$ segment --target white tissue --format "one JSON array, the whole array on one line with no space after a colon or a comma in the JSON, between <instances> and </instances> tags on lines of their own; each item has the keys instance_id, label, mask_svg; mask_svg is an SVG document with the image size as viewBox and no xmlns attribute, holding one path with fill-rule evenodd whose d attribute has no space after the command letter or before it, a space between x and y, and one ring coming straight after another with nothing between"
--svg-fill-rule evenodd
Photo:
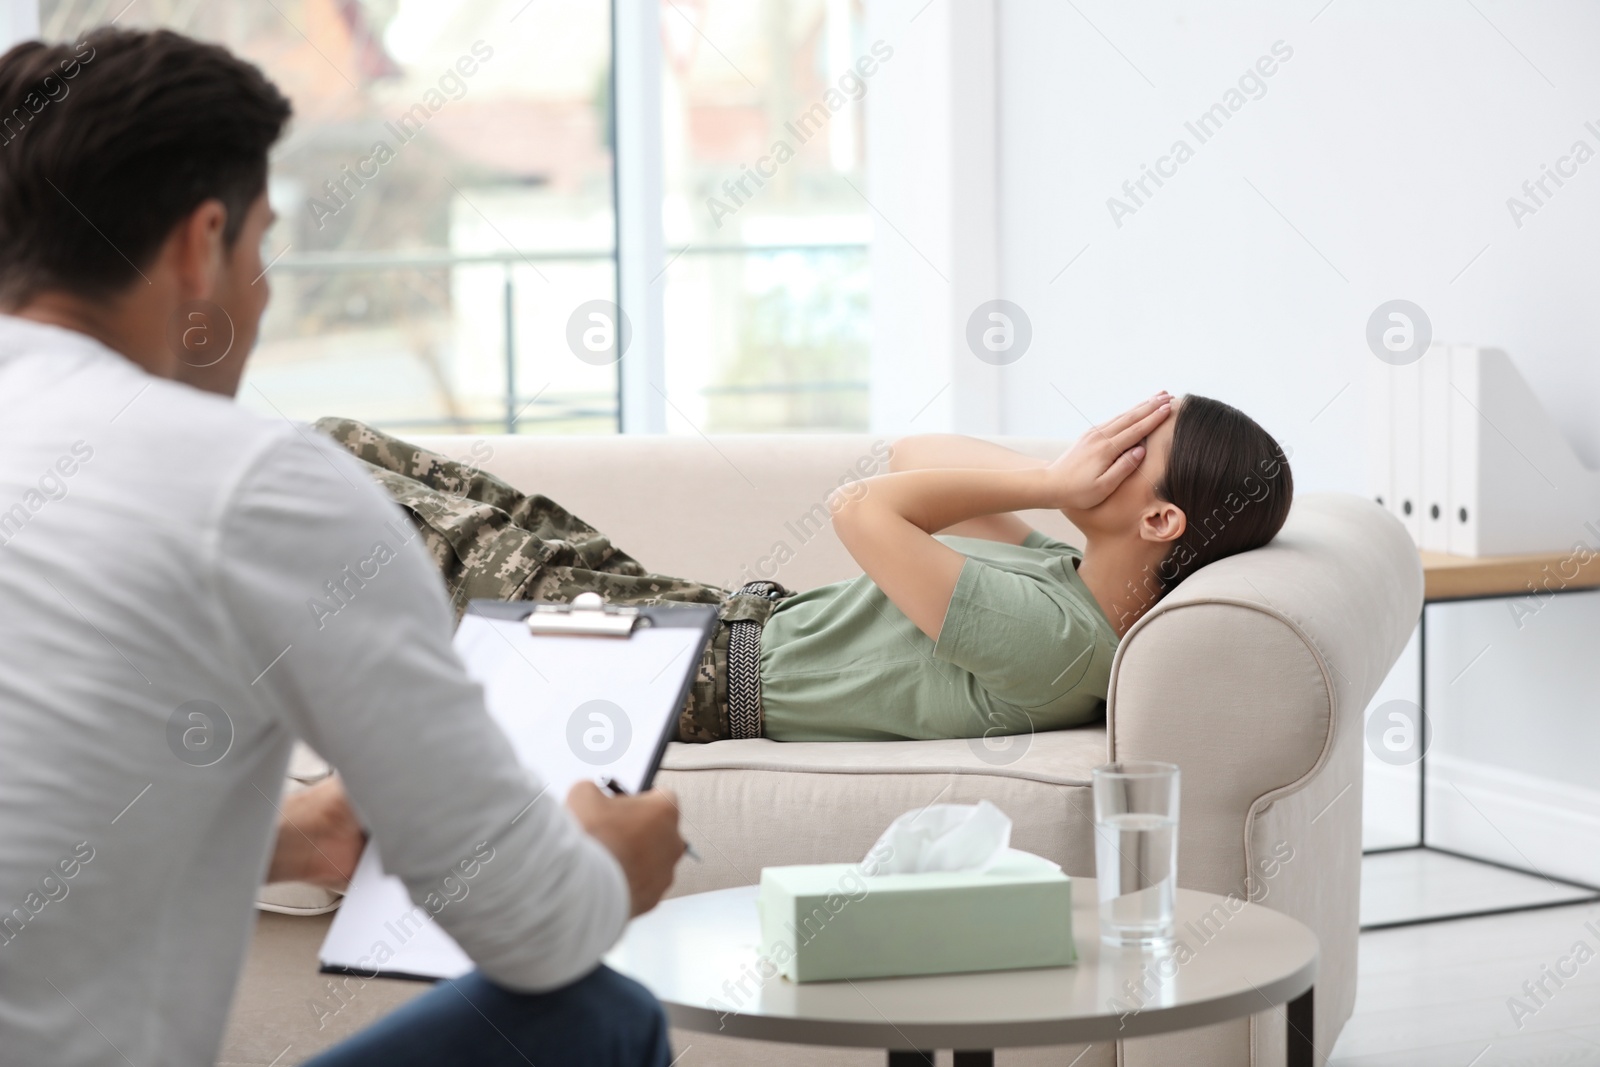
<instances>
[{"instance_id":1,"label":"white tissue","mask_svg":"<svg viewBox=\"0 0 1600 1067\"><path fill-rule=\"evenodd\" d=\"M931 872L986 871L1008 852L1012 823L1009 817L987 800L971 805L932 805L897 817L884 832L863 861L864 872L870 875Z\"/></svg>"}]
</instances>

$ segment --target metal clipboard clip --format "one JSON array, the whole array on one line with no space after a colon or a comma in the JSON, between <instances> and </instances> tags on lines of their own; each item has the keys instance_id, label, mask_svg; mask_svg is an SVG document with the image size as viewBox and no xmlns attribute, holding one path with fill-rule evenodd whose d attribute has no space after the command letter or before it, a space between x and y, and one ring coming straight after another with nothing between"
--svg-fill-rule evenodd
<instances>
[{"instance_id":1,"label":"metal clipboard clip","mask_svg":"<svg viewBox=\"0 0 1600 1067\"><path fill-rule=\"evenodd\" d=\"M570 604L537 604L526 618L526 624L531 634L612 637L629 638L637 627L642 628L651 625L649 618L642 616L637 607L606 605L599 593L587 592L576 595Z\"/></svg>"}]
</instances>

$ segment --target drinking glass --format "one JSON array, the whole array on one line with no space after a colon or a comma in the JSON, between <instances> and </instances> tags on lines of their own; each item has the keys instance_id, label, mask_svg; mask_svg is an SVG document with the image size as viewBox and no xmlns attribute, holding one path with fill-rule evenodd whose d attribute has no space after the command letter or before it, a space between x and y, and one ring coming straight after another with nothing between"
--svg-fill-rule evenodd
<instances>
[{"instance_id":1,"label":"drinking glass","mask_svg":"<svg viewBox=\"0 0 1600 1067\"><path fill-rule=\"evenodd\" d=\"M1174 764L1158 762L1116 762L1094 768L1092 777L1101 935L1106 944L1154 948L1170 945L1173 939L1179 804L1179 768Z\"/></svg>"}]
</instances>

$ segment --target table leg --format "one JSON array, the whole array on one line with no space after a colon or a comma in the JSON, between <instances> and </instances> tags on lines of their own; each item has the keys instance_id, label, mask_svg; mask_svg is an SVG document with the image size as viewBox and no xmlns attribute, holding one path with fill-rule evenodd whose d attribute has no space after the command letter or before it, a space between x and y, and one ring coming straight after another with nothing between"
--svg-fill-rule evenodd
<instances>
[{"instance_id":1,"label":"table leg","mask_svg":"<svg viewBox=\"0 0 1600 1067\"><path fill-rule=\"evenodd\" d=\"M994 1067L994 1052L990 1050L970 1050L964 1051L956 1050L954 1054L954 1067Z\"/></svg>"},{"instance_id":2,"label":"table leg","mask_svg":"<svg viewBox=\"0 0 1600 1067\"><path fill-rule=\"evenodd\" d=\"M932 1067L935 1063L935 1056L933 1052L910 1051L891 1051L888 1052L888 1067ZM953 1053L954 1059L954 1067L994 1067L994 1054L992 1050L958 1050Z\"/></svg>"},{"instance_id":3,"label":"table leg","mask_svg":"<svg viewBox=\"0 0 1600 1067\"><path fill-rule=\"evenodd\" d=\"M1420 746L1420 754L1417 761L1418 777L1418 846L1427 849L1427 803L1426 799L1427 781L1427 752L1430 730L1428 715L1427 641L1427 606L1425 602L1420 613L1418 625L1419 673L1418 702L1418 722L1415 726L1416 743Z\"/></svg>"},{"instance_id":4,"label":"table leg","mask_svg":"<svg viewBox=\"0 0 1600 1067\"><path fill-rule=\"evenodd\" d=\"M888 1055L888 1067L934 1067L935 1061L934 1052L908 1051L889 1050Z\"/></svg>"},{"instance_id":5,"label":"table leg","mask_svg":"<svg viewBox=\"0 0 1600 1067\"><path fill-rule=\"evenodd\" d=\"M1314 987L1289 1003L1287 1018L1287 1067L1314 1067Z\"/></svg>"}]
</instances>

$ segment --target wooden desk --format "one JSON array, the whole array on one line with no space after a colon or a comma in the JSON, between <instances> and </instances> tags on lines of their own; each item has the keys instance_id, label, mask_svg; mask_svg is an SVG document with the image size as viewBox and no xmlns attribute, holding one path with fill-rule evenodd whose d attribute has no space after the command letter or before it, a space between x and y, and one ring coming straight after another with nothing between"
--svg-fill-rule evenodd
<instances>
[{"instance_id":1,"label":"wooden desk","mask_svg":"<svg viewBox=\"0 0 1600 1067\"><path fill-rule=\"evenodd\" d=\"M1497 597L1530 595L1530 587L1540 593L1600 588L1600 552L1577 549L1563 552L1511 556L1465 557L1427 551L1420 552L1425 578L1425 602Z\"/></svg>"}]
</instances>

